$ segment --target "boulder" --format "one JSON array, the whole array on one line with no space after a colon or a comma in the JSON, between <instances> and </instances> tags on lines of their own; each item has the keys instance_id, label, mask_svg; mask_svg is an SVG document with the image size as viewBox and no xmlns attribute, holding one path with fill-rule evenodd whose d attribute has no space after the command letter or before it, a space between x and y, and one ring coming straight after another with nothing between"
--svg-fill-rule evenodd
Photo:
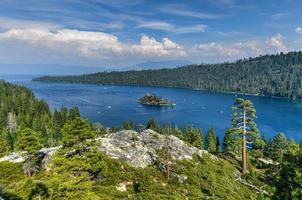
<instances>
[{"instance_id":1,"label":"boulder","mask_svg":"<svg viewBox=\"0 0 302 200\"><path fill-rule=\"evenodd\" d=\"M217 160L218 158L204 150L199 149L195 147L191 147L187 145L180 139L172 135L162 135L152 130L148 129L139 133L135 131L129 130L123 130L119 132L115 133L108 134L104 136L97 139L97 140L101 141L100 151L104 152L111 157L117 159L124 161L135 167L141 167L143 168L154 163L154 162L161 156L157 153L165 147L169 146L169 150L172 160L191 159L193 154L196 154L202 157L204 154L208 154L211 158Z\"/></svg>"}]
</instances>

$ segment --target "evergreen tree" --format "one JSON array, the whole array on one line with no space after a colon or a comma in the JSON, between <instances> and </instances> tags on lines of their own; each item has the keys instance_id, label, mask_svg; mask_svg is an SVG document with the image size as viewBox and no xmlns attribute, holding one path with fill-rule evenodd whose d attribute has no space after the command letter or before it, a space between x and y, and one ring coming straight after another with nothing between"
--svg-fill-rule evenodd
<instances>
[{"instance_id":1,"label":"evergreen tree","mask_svg":"<svg viewBox=\"0 0 302 200\"><path fill-rule=\"evenodd\" d=\"M123 129L128 130L133 130L133 123L130 121L125 121L123 124Z\"/></svg>"},{"instance_id":2,"label":"evergreen tree","mask_svg":"<svg viewBox=\"0 0 302 200\"><path fill-rule=\"evenodd\" d=\"M26 151L28 155L24 164L24 170L27 176L31 176L32 174L35 170L35 161L37 158L37 152L40 148L41 150L42 145L40 144L39 137L38 133L28 128L24 128L26 129L21 130L20 135L18 139L17 146L17 150L22 151Z\"/></svg>"},{"instance_id":3,"label":"evergreen tree","mask_svg":"<svg viewBox=\"0 0 302 200\"><path fill-rule=\"evenodd\" d=\"M302 150L301 148L298 150L293 152L289 152L289 151L285 154L284 159L281 164L281 170L279 173L276 184L276 192L274 198L274 199L279 200L297 200L302 199Z\"/></svg>"},{"instance_id":4,"label":"evergreen tree","mask_svg":"<svg viewBox=\"0 0 302 200\"><path fill-rule=\"evenodd\" d=\"M88 121L80 118L81 117L76 117L73 119L68 121L64 126L62 130L63 140L64 145L67 146L77 145L83 143L88 139L94 138L96 135L95 131L92 128Z\"/></svg>"},{"instance_id":5,"label":"evergreen tree","mask_svg":"<svg viewBox=\"0 0 302 200\"><path fill-rule=\"evenodd\" d=\"M289 142L288 140L283 133L278 133L277 135L272 138L274 139L270 139L265 149L265 155L273 160L278 162L282 162L283 157L287 150L289 146Z\"/></svg>"},{"instance_id":6,"label":"evergreen tree","mask_svg":"<svg viewBox=\"0 0 302 200\"><path fill-rule=\"evenodd\" d=\"M21 130L19 134L17 145L17 150L21 151L25 151L29 153L30 154L34 154L41 148L41 144L39 138L40 137L38 133L29 128L24 128L26 129Z\"/></svg>"},{"instance_id":7,"label":"evergreen tree","mask_svg":"<svg viewBox=\"0 0 302 200\"><path fill-rule=\"evenodd\" d=\"M244 174L246 173L248 169L247 162L247 141L252 142L256 140L259 136L259 132L255 123L254 120L256 117L255 112L256 114L256 111L254 107L252 102L249 100L245 100L241 98L237 98L232 108L234 112L232 116L232 128L234 128L235 132L235 134L237 134L241 135L242 139L242 173Z\"/></svg>"},{"instance_id":8,"label":"evergreen tree","mask_svg":"<svg viewBox=\"0 0 302 200\"><path fill-rule=\"evenodd\" d=\"M206 143L207 149L209 152L214 154L217 153L217 138L214 128L210 128L207 132L206 139Z\"/></svg>"},{"instance_id":9,"label":"evergreen tree","mask_svg":"<svg viewBox=\"0 0 302 200\"><path fill-rule=\"evenodd\" d=\"M238 154L237 150L238 148L237 144L238 138L234 137L234 130L232 129L227 129L225 132L224 138L223 141L223 153L226 155L232 155L234 156Z\"/></svg>"},{"instance_id":10,"label":"evergreen tree","mask_svg":"<svg viewBox=\"0 0 302 200\"><path fill-rule=\"evenodd\" d=\"M78 107L74 107L69 110L69 114L68 119L71 120L76 119L74 118L80 117L80 112ZM61 118L62 120L62 116L61 114ZM65 115L65 112L64 113ZM63 122L64 124L64 121Z\"/></svg>"},{"instance_id":11,"label":"evergreen tree","mask_svg":"<svg viewBox=\"0 0 302 200\"><path fill-rule=\"evenodd\" d=\"M221 145L219 139L218 135L217 137L216 135L216 152L220 154L222 153Z\"/></svg>"},{"instance_id":12,"label":"evergreen tree","mask_svg":"<svg viewBox=\"0 0 302 200\"><path fill-rule=\"evenodd\" d=\"M3 131L1 132L0 130L0 156L3 156L7 154L11 151L13 146L12 145L11 143L10 145L9 133L7 131Z\"/></svg>"},{"instance_id":13,"label":"evergreen tree","mask_svg":"<svg viewBox=\"0 0 302 200\"><path fill-rule=\"evenodd\" d=\"M195 137L195 139L192 145L200 149L204 149L203 136L202 130L200 129L195 129L193 130Z\"/></svg>"},{"instance_id":14,"label":"evergreen tree","mask_svg":"<svg viewBox=\"0 0 302 200\"><path fill-rule=\"evenodd\" d=\"M147 122L146 129L151 129L155 131L160 131L161 128L160 127L156 120L153 118L152 118Z\"/></svg>"},{"instance_id":15,"label":"evergreen tree","mask_svg":"<svg viewBox=\"0 0 302 200\"><path fill-rule=\"evenodd\" d=\"M255 157L260 158L264 157L264 154L266 146L265 140L263 138L261 139L256 139L252 145L252 150L254 158Z\"/></svg>"}]
</instances>

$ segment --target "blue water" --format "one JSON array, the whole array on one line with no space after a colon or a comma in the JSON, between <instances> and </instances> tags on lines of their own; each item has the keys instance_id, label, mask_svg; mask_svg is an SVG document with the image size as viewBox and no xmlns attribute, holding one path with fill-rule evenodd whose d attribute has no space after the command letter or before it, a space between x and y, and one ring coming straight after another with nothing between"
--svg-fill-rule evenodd
<instances>
[{"instance_id":1,"label":"blue water","mask_svg":"<svg viewBox=\"0 0 302 200\"><path fill-rule=\"evenodd\" d=\"M0 78L15 83L21 84L26 86L33 90L36 96L47 101L52 109L64 106L70 107L75 106L79 107L82 115L94 122L100 122L105 126L120 126L124 121L129 120L136 124L141 123L146 123L150 118L154 118L163 123L170 122L174 124L182 125L186 123L202 128L204 132L210 127L214 127L221 140L222 139L224 131L230 124L232 110L230 108L237 97L233 94L218 93L212 92L184 89L152 87L118 86L89 85L79 84L51 83L30 82L32 76L8 76L0 75ZM238 95L252 100L257 111L258 117L256 121L261 133L265 133L267 137L271 137L279 132L283 132L290 138L300 141L302 138L302 101L293 101L275 98ZM137 100L147 92L156 94L173 101L177 104L174 108L170 107L166 108L148 107L138 104Z\"/></svg>"}]
</instances>

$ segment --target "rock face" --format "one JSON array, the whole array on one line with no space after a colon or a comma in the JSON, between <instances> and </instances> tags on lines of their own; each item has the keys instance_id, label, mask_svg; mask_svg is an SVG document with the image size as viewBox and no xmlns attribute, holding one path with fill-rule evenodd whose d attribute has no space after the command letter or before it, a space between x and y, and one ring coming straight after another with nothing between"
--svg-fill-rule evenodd
<instances>
[{"instance_id":1,"label":"rock face","mask_svg":"<svg viewBox=\"0 0 302 200\"><path fill-rule=\"evenodd\" d=\"M218 158L208 153L207 151L192 147L187 146L183 141L176 137L172 135L166 136L158 133L152 130L148 129L140 133L130 130L123 130L119 132L106 135L103 137L97 139L101 141L100 151L104 152L111 157L117 159L124 161L135 167L145 167L154 163L159 157L158 152L164 148L164 147L169 146L169 150L172 160L191 159L193 154L196 154L202 157L205 153L211 156L211 158L217 160Z\"/></svg>"}]
</instances>

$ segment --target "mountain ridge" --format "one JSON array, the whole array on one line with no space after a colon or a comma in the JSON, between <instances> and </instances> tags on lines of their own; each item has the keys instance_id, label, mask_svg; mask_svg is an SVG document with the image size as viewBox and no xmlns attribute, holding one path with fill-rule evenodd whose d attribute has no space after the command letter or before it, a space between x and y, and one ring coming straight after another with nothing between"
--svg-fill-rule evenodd
<instances>
[{"instance_id":1,"label":"mountain ridge","mask_svg":"<svg viewBox=\"0 0 302 200\"><path fill-rule=\"evenodd\" d=\"M290 52L286 54L282 53L274 55L266 55L253 58L238 60L234 62L228 62L217 64L188 65L172 69L143 70L139 71L134 70L122 72L115 71L111 72L105 72L75 76L66 76L56 77L46 76L33 79L33 81L63 82L76 83L101 84L124 85L153 86L167 87L188 88L221 92L229 92L268 96L281 97L292 99L302 99L302 51L299 52Z\"/></svg>"}]
</instances>

